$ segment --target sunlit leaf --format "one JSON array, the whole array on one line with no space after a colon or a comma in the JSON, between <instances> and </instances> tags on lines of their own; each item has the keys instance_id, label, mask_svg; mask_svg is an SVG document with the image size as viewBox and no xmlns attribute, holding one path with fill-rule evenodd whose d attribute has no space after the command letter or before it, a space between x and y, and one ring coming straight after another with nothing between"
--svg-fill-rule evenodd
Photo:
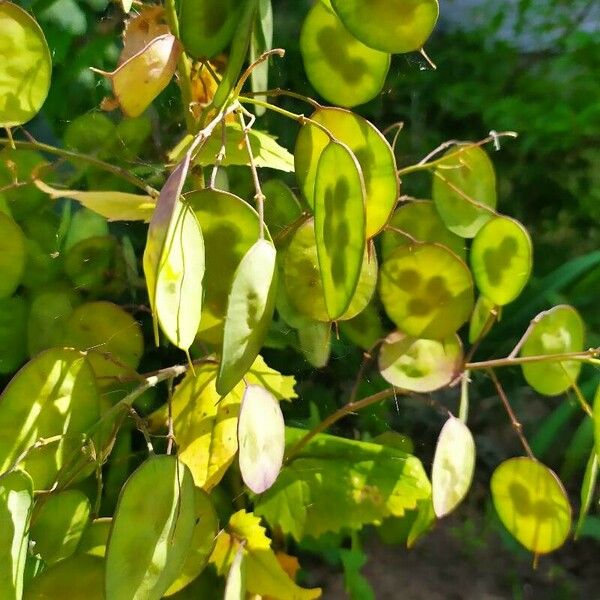
<instances>
[{"instance_id":1,"label":"sunlit leaf","mask_svg":"<svg viewBox=\"0 0 600 600\"><path fill-rule=\"evenodd\" d=\"M18 224L10 217L3 213L0 213L0 273L2 273L0 280L0 298L5 298L13 294L21 282L25 267L26 257L25 238L22 230Z\"/></svg>"},{"instance_id":2,"label":"sunlit leaf","mask_svg":"<svg viewBox=\"0 0 600 600\"><path fill-rule=\"evenodd\" d=\"M359 529L369 523L379 524L386 516L400 516L416 507L418 501L430 498L431 488L420 461L415 457L389 446L346 439L320 433L283 469L274 485L257 499L254 512L264 517L273 526L280 527L284 533L291 533L298 541L308 534L316 538L326 532L336 532L342 529ZM286 427L287 442L290 447L307 432Z\"/></svg>"},{"instance_id":3,"label":"sunlit leaf","mask_svg":"<svg viewBox=\"0 0 600 600\"><path fill-rule=\"evenodd\" d=\"M175 579L183 567L194 531L195 517L193 480L189 469L174 456L161 455L149 458L131 475L122 490L113 521L106 553L106 597L116 600L159 600Z\"/></svg>"},{"instance_id":4,"label":"sunlit leaf","mask_svg":"<svg viewBox=\"0 0 600 600\"><path fill-rule=\"evenodd\" d=\"M538 315L534 320L534 325L521 349L520 355L524 357L578 352L584 350L584 325L580 316L572 306L560 305ZM552 396L563 393L576 382L581 368L581 363L577 361L543 361L545 362L523 364L522 368L525 379L535 390L542 394Z\"/></svg>"},{"instance_id":5,"label":"sunlit leaf","mask_svg":"<svg viewBox=\"0 0 600 600\"><path fill-rule=\"evenodd\" d=\"M261 348L271 321L275 305L277 281L276 252L272 242L260 240L254 244L243 258L236 271L229 296L225 321L222 353L216 386L219 393L224 396L241 380L256 358Z\"/></svg>"},{"instance_id":6,"label":"sunlit leaf","mask_svg":"<svg viewBox=\"0 0 600 600\"><path fill-rule=\"evenodd\" d=\"M112 524L112 517L102 517L89 522L87 526L84 530L76 550L77 554L87 554L95 556L104 557L106 552L106 548Z\"/></svg>"},{"instance_id":7,"label":"sunlit leaf","mask_svg":"<svg viewBox=\"0 0 600 600\"><path fill-rule=\"evenodd\" d=\"M120 0L121 5L123 10L125 13L129 13L133 4L133 0Z\"/></svg>"},{"instance_id":8,"label":"sunlit leaf","mask_svg":"<svg viewBox=\"0 0 600 600\"><path fill-rule=\"evenodd\" d=\"M100 557L83 554L77 554L48 568L34 578L28 585L23 596L23 600L43 600L63 598L67 589L69 600L105 600L104 585L104 562Z\"/></svg>"},{"instance_id":9,"label":"sunlit leaf","mask_svg":"<svg viewBox=\"0 0 600 600\"><path fill-rule=\"evenodd\" d=\"M338 108L321 107L311 115L311 119L325 126L338 140L347 145L355 156L360 166L365 183L366 231L367 238L371 238L381 230L386 223L397 200L399 192L399 185L394 154L386 139L372 124L354 113ZM296 176L309 206L314 209L315 182L319 160L323 151L329 143L329 138L324 132L315 126L308 123L301 128L297 138L294 153Z\"/></svg>"},{"instance_id":10,"label":"sunlit leaf","mask_svg":"<svg viewBox=\"0 0 600 600\"><path fill-rule=\"evenodd\" d=\"M307 319L298 328L298 338L300 349L308 362L315 368L322 368L327 365L330 356L331 348L331 324Z\"/></svg>"},{"instance_id":11,"label":"sunlit leaf","mask_svg":"<svg viewBox=\"0 0 600 600\"><path fill-rule=\"evenodd\" d=\"M222 575L229 573L232 564L242 544L245 552L246 572L246 588L249 593L286 600L310 600L321 596L321 589L307 589L299 587L284 570L270 546L270 540L266 535L265 530L258 517L251 513L241 510L232 515L226 528L220 532L210 562L215 565L218 573Z\"/></svg>"},{"instance_id":12,"label":"sunlit leaf","mask_svg":"<svg viewBox=\"0 0 600 600\"><path fill-rule=\"evenodd\" d=\"M469 428L460 420L451 416L446 422L441 431L438 439L432 469L432 497L435 514L439 518L447 515L455 509L465 497L470 487L473 477L475 462L475 444Z\"/></svg>"},{"instance_id":13,"label":"sunlit leaf","mask_svg":"<svg viewBox=\"0 0 600 600\"><path fill-rule=\"evenodd\" d=\"M516 220L506 217L497 217L487 222L479 231L473 241L470 255L470 259L473 276L480 291L491 301L500 306L506 305L516 299L527 283L532 269L532 242L527 230Z\"/></svg>"},{"instance_id":14,"label":"sunlit leaf","mask_svg":"<svg viewBox=\"0 0 600 600\"><path fill-rule=\"evenodd\" d=\"M243 3L238 0L224 0L218 3L211 0L181 0L179 17L181 39L187 52L196 58L210 58L225 50L231 40L240 17L240 11Z\"/></svg>"},{"instance_id":15,"label":"sunlit leaf","mask_svg":"<svg viewBox=\"0 0 600 600\"><path fill-rule=\"evenodd\" d=\"M525 548L537 554L548 553L562 546L568 536L571 525L571 510L565 490L556 475L549 469L534 459L522 457L507 460L500 465L493 474L491 482L492 499L500 520L508 530Z\"/></svg>"},{"instance_id":16,"label":"sunlit leaf","mask_svg":"<svg viewBox=\"0 0 600 600\"><path fill-rule=\"evenodd\" d=\"M467 145L462 149L452 148L447 152L449 156L434 170L432 196L439 214L449 230L464 238L473 238L484 224L493 217L497 201L496 192L496 178L493 166L487 154L480 147Z\"/></svg>"},{"instance_id":17,"label":"sunlit leaf","mask_svg":"<svg viewBox=\"0 0 600 600\"><path fill-rule=\"evenodd\" d=\"M273 41L273 12L271 0L259 0L257 13L250 44L249 55L249 62L253 63L265 52L272 49ZM251 83L252 91L256 93L268 89L269 61L263 61L254 68L251 74ZM266 112L266 108L262 106L255 106L254 109L257 116L261 116ZM255 96L258 100L265 101L266 97L262 95Z\"/></svg>"},{"instance_id":18,"label":"sunlit leaf","mask_svg":"<svg viewBox=\"0 0 600 600\"><path fill-rule=\"evenodd\" d=\"M575 537L578 537L583 527L596 493L598 470L598 456L594 447L587 462L581 489L580 496L580 509L575 531Z\"/></svg>"},{"instance_id":19,"label":"sunlit leaf","mask_svg":"<svg viewBox=\"0 0 600 600\"><path fill-rule=\"evenodd\" d=\"M461 325L469 319L473 306L473 283L469 269L454 253L442 246L431 244L420 244L396 248L382 265L379 287L381 300L388 315L401 331L411 336L419 338L443 339L456 332Z\"/></svg>"},{"instance_id":20,"label":"sunlit leaf","mask_svg":"<svg viewBox=\"0 0 600 600\"><path fill-rule=\"evenodd\" d=\"M30 532L31 541L35 543L35 553L40 555L46 564L53 564L74 554L88 520L91 508L88 498L80 490L70 489L38 501L34 510Z\"/></svg>"},{"instance_id":21,"label":"sunlit leaf","mask_svg":"<svg viewBox=\"0 0 600 600\"><path fill-rule=\"evenodd\" d=\"M438 0L331 0L332 5L339 17L350 32L369 47L392 53L405 53L421 49L434 29L439 13Z\"/></svg>"},{"instance_id":22,"label":"sunlit leaf","mask_svg":"<svg viewBox=\"0 0 600 600\"><path fill-rule=\"evenodd\" d=\"M195 487L195 525L193 534L186 560L181 572L165 593L165 596L169 596L181 590L196 578L204 568L213 549L218 531L218 519L209 495L202 489Z\"/></svg>"},{"instance_id":23,"label":"sunlit leaf","mask_svg":"<svg viewBox=\"0 0 600 600\"><path fill-rule=\"evenodd\" d=\"M282 264L283 281L288 300L292 307L299 313L313 320L326 322L330 320L324 297L316 245L313 220L308 220L297 228L289 244L283 253ZM377 282L378 266L374 247L371 242L364 251L360 273L354 294L346 311L337 320L347 320L353 318L365 308L373 296Z\"/></svg>"},{"instance_id":24,"label":"sunlit leaf","mask_svg":"<svg viewBox=\"0 0 600 600\"><path fill-rule=\"evenodd\" d=\"M111 73L95 70L110 79L114 95L123 113L130 117L136 117L142 114L151 103L169 83L174 75L181 49L179 41L171 33L155 37L148 45L121 64Z\"/></svg>"},{"instance_id":25,"label":"sunlit leaf","mask_svg":"<svg viewBox=\"0 0 600 600\"><path fill-rule=\"evenodd\" d=\"M391 63L389 54L370 48L359 41L348 32L335 14L318 1L313 6L305 19L300 36L300 48L307 77L316 91L328 101L339 106L352 107L369 101L381 92Z\"/></svg>"},{"instance_id":26,"label":"sunlit leaf","mask_svg":"<svg viewBox=\"0 0 600 600\"><path fill-rule=\"evenodd\" d=\"M171 33L169 28L165 21L165 11L163 7L158 5L141 5L133 16L129 19L125 21L125 26L123 34L123 48L120 54L118 64L121 65L133 57L141 52L158 37Z\"/></svg>"},{"instance_id":27,"label":"sunlit leaf","mask_svg":"<svg viewBox=\"0 0 600 600\"><path fill-rule=\"evenodd\" d=\"M394 332L387 337L381 347L379 355L379 368L382 375L388 382L402 389L424 393L433 391L449 384L460 370L462 359L462 345L459 337L455 334L440 341L425 339L415 339L399 332Z\"/></svg>"},{"instance_id":28,"label":"sunlit leaf","mask_svg":"<svg viewBox=\"0 0 600 600\"><path fill-rule=\"evenodd\" d=\"M382 254L384 261L397 246L409 245L415 241L426 242L440 244L448 248L458 255L464 261L466 257L466 249L464 240L446 228L437 211L433 202L424 200L418 200L403 204L395 211L388 223L389 228L384 233L382 237Z\"/></svg>"},{"instance_id":29,"label":"sunlit leaf","mask_svg":"<svg viewBox=\"0 0 600 600\"><path fill-rule=\"evenodd\" d=\"M35 183L38 188L49 195L52 199L67 198L75 200L87 208L101 215L110 221L130 221L141 220L145 222L149 222L156 206L155 200L149 196L128 193L105 191L91 192L71 190L62 190L54 188L36 179Z\"/></svg>"},{"instance_id":30,"label":"sunlit leaf","mask_svg":"<svg viewBox=\"0 0 600 600\"><path fill-rule=\"evenodd\" d=\"M239 197L225 192L206 189L186 195L186 200L194 210L203 234L205 253L204 297L198 337L211 344L221 344L223 337L223 331L228 299L235 273L242 259L259 237L259 221L257 212Z\"/></svg>"},{"instance_id":31,"label":"sunlit leaf","mask_svg":"<svg viewBox=\"0 0 600 600\"><path fill-rule=\"evenodd\" d=\"M0 530L0 594L3 599L10 600L21 600L23 587L23 577L28 547L28 530L33 500L33 483L28 474L22 471L13 471L0 477L0 522L2 526Z\"/></svg>"},{"instance_id":32,"label":"sunlit leaf","mask_svg":"<svg viewBox=\"0 0 600 600\"><path fill-rule=\"evenodd\" d=\"M29 13L11 2L3 1L0 5L0 127L12 127L26 123L34 117L42 107L49 91L52 67L51 55L42 30Z\"/></svg>"},{"instance_id":33,"label":"sunlit leaf","mask_svg":"<svg viewBox=\"0 0 600 600\"><path fill-rule=\"evenodd\" d=\"M253 493L260 494L273 485L281 469L285 445L285 429L283 415L277 399L261 386L253 385L248 385L243 396L239 415L238 426L239 463L243 481Z\"/></svg>"},{"instance_id":34,"label":"sunlit leaf","mask_svg":"<svg viewBox=\"0 0 600 600\"><path fill-rule=\"evenodd\" d=\"M324 149L319 160L315 182L315 213L314 224L317 253L325 303L330 320L334 320L342 316L348 309L357 287L365 249L365 188L360 166L351 151L344 145L332 142Z\"/></svg>"},{"instance_id":35,"label":"sunlit leaf","mask_svg":"<svg viewBox=\"0 0 600 600\"><path fill-rule=\"evenodd\" d=\"M70 457L69 450L74 451L73 443L77 444L77 453L80 446L81 436L99 418L99 399L93 372L86 358L78 351L67 349L51 349L40 354L22 368L9 383L0 398L0 473L4 472L40 439L59 437L56 441L30 451L21 464L31 476L36 490L44 489L51 485L60 469Z\"/></svg>"}]
</instances>

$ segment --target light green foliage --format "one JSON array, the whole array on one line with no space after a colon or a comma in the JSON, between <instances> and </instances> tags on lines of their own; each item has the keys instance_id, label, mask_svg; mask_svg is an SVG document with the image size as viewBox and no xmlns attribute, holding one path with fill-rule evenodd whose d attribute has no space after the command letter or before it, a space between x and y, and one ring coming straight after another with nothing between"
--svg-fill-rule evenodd
<instances>
[{"instance_id":1,"label":"light green foliage","mask_svg":"<svg viewBox=\"0 0 600 600\"><path fill-rule=\"evenodd\" d=\"M95 519L88 523L81 536L76 551L79 554L87 554L101 557L105 556L107 542L112 524L112 518L103 517Z\"/></svg>"},{"instance_id":2,"label":"light green foliage","mask_svg":"<svg viewBox=\"0 0 600 600\"><path fill-rule=\"evenodd\" d=\"M0 6L0 127L12 127L25 123L34 117L41 108L49 92L52 67L50 52L43 33L36 21L24 10L11 2L3 1Z\"/></svg>"},{"instance_id":3,"label":"light green foliage","mask_svg":"<svg viewBox=\"0 0 600 600\"><path fill-rule=\"evenodd\" d=\"M485 337L492 327L494 320L493 310L499 312L500 310L493 302L481 294L475 304L471 318L469 328L469 342L474 343L477 339Z\"/></svg>"},{"instance_id":4,"label":"light green foliage","mask_svg":"<svg viewBox=\"0 0 600 600\"><path fill-rule=\"evenodd\" d=\"M0 529L0 595L7 600L21 600L23 587L23 579L28 543L28 530L33 500L33 482L27 473L22 471L12 471L0 477L0 521L3 525Z\"/></svg>"},{"instance_id":5,"label":"light green foliage","mask_svg":"<svg viewBox=\"0 0 600 600\"><path fill-rule=\"evenodd\" d=\"M390 55L370 48L358 40L349 33L335 14L318 1L310 10L304 22L300 37L300 47L307 77L316 91L328 101L339 106L350 107L365 103L377 96L383 87L390 64Z\"/></svg>"},{"instance_id":6,"label":"light green foliage","mask_svg":"<svg viewBox=\"0 0 600 600\"><path fill-rule=\"evenodd\" d=\"M0 298L4 298L12 295L21 282L25 266L26 257L25 238L21 229L10 217L0 212L0 269L3 274L0 284Z\"/></svg>"},{"instance_id":7,"label":"light green foliage","mask_svg":"<svg viewBox=\"0 0 600 600\"><path fill-rule=\"evenodd\" d=\"M505 461L497 468L492 477L491 484L492 496L496 510L503 524L522 545L535 554L542 554L550 552L561 546L568 536L571 525L571 510L565 490L555 474L545 466L531 458L520 457Z\"/></svg>"},{"instance_id":8,"label":"light green foliage","mask_svg":"<svg viewBox=\"0 0 600 600\"><path fill-rule=\"evenodd\" d=\"M302 214L302 209L298 200L290 188L283 181L276 179L270 179L262 185L262 190L266 197L265 204L265 222L270 232L275 236L285 231L286 227L290 226Z\"/></svg>"},{"instance_id":9,"label":"light green foliage","mask_svg":"<svg viewBox=\"0 0 600 600\"><path fill-rule=\"evenodd\" d=\"M189 469L173 456L157 456L147 459L129 478L121 493L113 521L106 553L106 594L108 598L121 599L158 600L174 581L183 567L194 531L195 516L193 479Z\"/></svg>"},{"instance_id":10,"label":"light green foliage","mask_svg":"<svg viewBox=\"0 0 600 600\"><path fill-rule=\"evenodd\" d=\"M359 529L366 524L379 523L388 515L402 516L404 512L415 508L418 501L430 497L431 491L430 485L419 460L415 457L390 447L372 443L347 440L322 433L308 444L304 450L285 467L274 485L258 499L255 511L273 525L277 524L283 531L299 539L306 535L317 537L327 532L336 532L343 528ZM290 446L304 433L300 430L287 428L287 441ZM335 503L330 502L332 498L338 499Z\"/></svg>"}]
</instances>

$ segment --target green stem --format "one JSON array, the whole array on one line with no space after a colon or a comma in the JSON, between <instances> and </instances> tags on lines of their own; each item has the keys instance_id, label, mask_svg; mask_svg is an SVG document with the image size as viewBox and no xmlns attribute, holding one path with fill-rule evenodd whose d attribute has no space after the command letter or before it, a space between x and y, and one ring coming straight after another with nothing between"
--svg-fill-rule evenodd
<instances>
[{"instance_id":1,"label":"green stem","mask_svg":"<svg viewBox=\"0 0 600 600\"><path fill-rule=\"evenodd\" d=\"M390 388L377 393L357 401L351 401L330 415L309 432L302 438L286 453L285 462L289 462L300 453L303 448L316 436L325 431L339 420L348 415L358 411L371 405L396 395L401 391L396 388Z\"/></svg>"},{"instance_id":2,"label":"green stem","mask_svg":"<svg viewBox=\"0 0 600 600\"><path fill-rule=\"evenodd\" d=\"M548 362L575 361L588 361L596 356L600 355L600 348L595 348L586 351L547 355L512 357L470 363L466 363L464 368L470 370L482 370L491 369L499 367L508 367L531 363Z\"/></svg>"},{"instance_id":3,"label":"green stem","mask_svg":"<svg viewBox=\"0 0 600 600\"><path fill-rule=\"evenodd\" d=\"M113 174L142 190L153 198L159 197L159 191L148 185L141 179L132 174L125 169L111 164L91 156L77 153L36 141L28 141L14 140L13 143L17 148L32 149L62 157L69 160L85 162L98 168ZM0 138L0 145L10 143L7 138Z\"/></svg>"}]
</instances>

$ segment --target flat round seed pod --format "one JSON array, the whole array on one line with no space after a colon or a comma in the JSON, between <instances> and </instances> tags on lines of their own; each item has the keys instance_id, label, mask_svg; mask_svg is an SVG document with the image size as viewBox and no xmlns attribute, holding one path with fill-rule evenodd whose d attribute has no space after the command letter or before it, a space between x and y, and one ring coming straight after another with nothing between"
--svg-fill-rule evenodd
<instances>
[{"instance_id":1,"label":"flat round seed pod","mask_svg":"<svg viewBox=\"0 0 600 600\"><path fill-rule=\"evenodd\" d=\"M437 211L433 202L425 200L419 200L403 204L397 209L389 220L388 225L381 238L381 247L384 261L396 247L409 245L416 240L420 242L436 243L447 247L463 260L466 260L466 249L464 240L446 228ZM402 232L409 234L404 236Z\"/></svg>"},{"instance_id":2,"label":"flat round seed pod","mask_svg":"<svg viewBox=\"0 0 600 600\"><path fill-rule=\"evenodd\" d=\"M365 188L360 167L351 151L344 145L331 142L323 151L319 160L315 184L315 213L314 222L317 253L326 307L331 321L339 318L347 309L355 292L360 274L365 247Z\"/></svg>"},{"instance_id":3,"label":"flat round seed pod","mask_svg":"<svg viewBox=\"0 0 600 600\"><path fill-rule=\"evenodd\" d=\"M105 600L104 587L104 562L100 557L83 554L77 554L46 569L28 583L23 596L23 600L46 600L65 597L65 590L68 590L68 600Z\"/></svg>"},{"instance_id":4,"label":"flat round seed pod","mask_svg":"<svg viewBox=\"0 0 600 600\"><path fill-rule=\"evenodd\" d=\"M10 298L0 299L0 374L8 374L17 370L27 358L27 328L29 307L27 302L22 296L14 296Z\"/></svg>"},{"instance_id":5,"label":"flat round seed pod","mask_svg":"<svg viewBox=\"0 0 600 600\"><path fill-rule=\"evenodd\" d=\"M278 400L270 393L262 387L257 385L248 385L245 390L240 409L238 425L239 465L243 481L253 493L260 494L270 488L277 478L282 466L285 447L285 427L283 415Z\"/></svg>"},{"instance_id":6,"label":"flat round seed pod","mask_svg":"<svg viewBox=\"0 0 600 600\"><path fill-rule=\"evenodd\" d=\"M13 294L21 282L25 265L26 255L25 242L25 238L22 230L16 222L10 217L3 213L0 213L0 273L2 273L0 280L0 298L5 298Z\"/></svg>"},{"instance_id":7,"label":"flat round seed pod","mask_svg":"<svg viewBox=\"0 0 600 600\"><path fill-rule=\"evenodd\" d=\"M298 200L290 188L283 181L276 179L271 179L262 184L262 191L265 196L264 213L265 224L274 237L281 233L302 214L302 208Z\"/></svg>"},{"instance_id":8,"label":"flat round seed pod","mask_svg":"<svg viewBox=\"0 0 600 600\"><path fill-rule=\"evenodd\" d=\"M32 357L43 350L62 345L64 337L65 325L75 307L80 301L76 293L70 289L57 289L41 292L35 295L32 299L27 320L27 345L28 353Z\"/></svg>"},{"instance_id":9,"label":"flat round seed pod","mask_svg":"<svg viewBox=\"0 0 600 600\"><path fill-rule=\"evenodd\" d=\"M496 304L481 294L477 300L470 320L469 331L469 343L473 344L477 340L483 338L489 331L495 322L492 318L492 311L498 310Z\"/></svg>"},{"instance_id":10,"label":"flat round seed pod","mask_svg":"<svg viewBox=\"0 0 600 600\"><path fill-rule=\"evenodd\" d=\"M399 332L392 332L385 340L381 347L379 355L379 367L381 374L389 383L400 388L421 393L434 391L448 385L454 378L460 367L462 359L462 345L459 337L455 334L441 341L425 339L416 339Z\"/></svg>"},{"instance_id":11,"label":"flat round seed pod","mask_svg":"<svg viewBox=\"0 0 600 600\"><path fill-rule=\"evenodd\" d=\"M61 437L57 441L31 451L21 465L32 477L36 490L46 489L52 485L59 470L71 456L73 439L80 448L81 436L99 419L99 398L93 372L86 358L78 351L60 348L55 348L41 353L28 363L14 376L0 397L0 473L10 468L22 453L41 438Z\"/></svg>"},{"instance_id":12,"label":"flat round seed pod","mask_svg":"<svg viewBox=\"0 0 600 600\"><path fill-rule=\"evenodd\" d=\"M0 522L2 526L0 530L0 563L3 567L0 571L0 595L7 600L18 600L22 598L23 578L28 552L28 530L33 502L33 483L30 476L24 471L16 470L7 473L0 477Z\"/></svg>"},{"instance_id":13,"label":"flat round seed pod","mask_svg":"<svg viewBox=\"0 0 600 600\"><path fill-rule=\"evenodd\" d=\"M358 39L368 46L389 53L405 53L421 49L433 31L439 15L439 6L437 0L331 0L332 6L348 30Z\"/></svg>"},{"instance_id":14,"label":"flat round seed pod","mask_svg":"<svg viewBox=\"0 0 600 600\"><path fill-rule=\"evenodd\" d=\"M558 477L549 469L534 459L523 457L518 457L503 462L495 471L491 480L491 489L494 505L500 519L509 532L526 548L536 554L544 554L552 551L563 545L569 533L571 525L571 508L565 491Z\"/></svg>"},{"instance_id":15,"label":"flat round seed pod","mask_svg":"<svg viewBox=\"0 0 600 600\"><path fill-rule=\"evenodd\" d=\"M101 379L122 374L129 374L137 368L144 350L143 337L140 324L131 315L115 304L108 302L101 301L85 303L77 307L69 317L65 325L64 344L89 353L88 358L96 376Z\"/></svg>"},{"instance_id":16,"label":"flat round seed pod","mask_svg":"<svg viewBox=\"0 0 600 600\"><path fill-rule=\"evenodd\" d=\"M517 298L525 286L531 274L533 249L531 239L526 229L516 220L506 217L498 217L490 220L479 230L473 242L470 255L472 273L478 288L489 300L500 306L504 306Z\"/></svg>"},{"instance_id":17,"label":"flat round seed pod","mask_svg":"<svg viewBox=\"0 0 600 600\"><path fill-rule=\"evenodd\" d=\"M306 74L311 84L322 97L333 104L346 107L352 107L365 103L377 96L382 90L390 64L390 55L370 48L359 41L347 31L336 15L320 2L316 2L307 15L300 34L300 47Z\"/></svg>"},{"instance_id":18,"label":"flat round seed pod","mask_svg":"<svg viewBox=\"0 0 600 600\"><path fill-rule=\"evenodd\" d=\"M314 320L326 322L330 321L324 298L318 261L313 221L309 220L301 225L294 234L289 245L283 253L282 270L285 289L289 303L299 313ZM346 311L338 320L347 320L356 316L366 307L374 293L377 281L378 266L374 247L372 243L364 252L361 270L357 286L349 306Z\"/></svg>"},{"instance_id":19,"label":"flat round seed pod","mask_svg":"<svg viewBox=\"0 0 600 600\"><path fill-rule=\"evenodd\" d=\"M127 284L126 265L121 246L116 238L110 235L87 238L78 242L64 255L64 271L76 288L95 295L106 295L117 296L125 291Z\"/></svg>"},{"instance_id":20,"label":"flat round seed pod","mask_svg":"<svg viewBox=\"0 0 600 600\"><path fill-rule=\"evenodd\" d=\"M50 86L52 67L51 55L42 30L30 14L15 4L4 1L0 3L0 127L13 127L29 122L39 111L45 102Z\"/></svg>"},{"instance_id":21,"label":"flat round seed pod","mask_svg":"<svg viewBox=\"0 0 600 600\"><path fill-rule=\"evenodd\" d=\"M183 569L176 579L165 593L166 597L174 594L185 587L195 579L203 570L213 549L219 528L218 518L209 495L201 488L195 486L195 526L189 550Z\"/></svg>"},{"instance_id":22,"label":"flat round seed pod","mask_svg":"<svg viewBox=\"0 0 600 600\"><path fill-rule=\"evenodd\" d=\"M432 498L435 515L439 518L447 515L459 505L467 494L472 482L475 464L475 445L473 437L468 427L460 420L451 416L444 425L438 438L432 469Z\"/></svg>"},{"instance_id":23,"label":"flat round seed pod","mask_svg":"<svg viewBox=\"0 0 600 600\"><path fill-rule=\"evenodd\" d=\"M223 330L228 298L235 272L243 257L259 237L259 221L257 212L239 197L227 192L206 189L186 195L186 200L194 210L203 235L205 248L205 262L204 295L198 336L201 340L216 345L221 343L223 338Z\"/></svg>"},{"instance_id":24,"label":"flat round seed pod","mask_svg":"<svg viewBox=\"0 0 600 600\"><path fill-rule=\"evenodd\" d=\"M130 476L121 492L114 517L106 551L106 567L105 586L106 596L112 600L158 600L178 576L185 562L194 531L195 518L193 478L188 468L174 456L161 455L149 458Z\"/></svg>"},{"instance_id":25,"label":"flat round seed pod","mask_svg":"<svg viewBox=\"0 0 600 600\"><path fill-rule=\"evenodd\" d=\"M485 151L476 146L465 146L463 150L453 147L446 153L448 157L434 170L432 196L439 214L449 230L464 238L473 238L485 223L493 217L497 201L496 190L496 178L493 166Z\"/></svg>"},{"instance_id":26,"label":"flat round seed pod","mask_svg":"<svg viewBox=\"0 0 600 600\"><path fill-rule=\"evenodd\" d=\"M573 307L566 305L559 305L537 316L535 324L522 347L520 355L524 357L577 352L584 350L584 325L579 314ZM560 362L544 362L523 364L522 368L525 379L535 390L542 394L551 396L558 395L564 392L576 382L581 368L581 363L577 361L564 361Z\"/></svg>"},{"instance_id":27,"label":"flat round seed pod","mask_svg":"<svg viewBox=\"0 0 600 600\"><path fill-rule=\"evenodd\" d=\"M275 306L277 283L276 250L270 241L260 239L250 249L243 258L235 273L229 297L224 329L222 353L219 372L216 383L217 392L223 396L230 392L236 384L240 382L256 358L265 340L272 318Z\"/></svg>"},{"instance_id":28,"label":"flat round seed pod","mask_svg":"<svg viewBox=\"0 0 600 600\"><path fill-rule=\"evenodd\" d=\"M179 17L181 40L187 52L196 58L210 58L224 51L230 43L240 16L240 7L242 3L237 0L225 0L218 2L211 0L181 0Z\"/></svg>"},{"instance_id":29,"label":"flat round seed pod","mask_svg":"<svg viewBox=\"0 0 600 600\"><path fill-rule=\"evenodd\" d=\"M473 283L469 269L454 253L442 246L431 244L420 244L396 248L382 265L379 287L381 300L388 315L401 331L413 337L435 339L441 340L456 332L461 325L469 319L473 306Z\"/></svg>"},{"instance_id":30,"label":"flat round seed pod","mask_svg":"<svg viewBox=\"0 0 600 600\"><path fill-rule=\"evenodd\" d=\"M30 532L31 539L35 544L35 553L40 555L46 564L52 564L62 560L74 554L88 521L91 507L88 498L80 490L70 489L50 496L38 506L34 510Z\"/></svg>"},{"instance_id":31,"label":"flat round seed pod","mask_svg":"<svg viewBox=\"0 0 600 600\"><path fill-rule=\"evenodd\" d=\"M305 358L310 365L316 368L322 368L326 366L329 360L331 349L331 327L329 323L325 323L318 321L314 321L305 318L303 323L297 329L299 346L302 353Z\"/></svg>"},{"instance_id":32,"label":"flat round seed pod","mask_svg":"<svg viewBox=\"0 0 600 600\"><path fill-rule=\"evenodd\" d=\"M77 554L86 554L100 557L104 557L106 552L106 548L112 524L112 518L108 517L102 517L89 522L87 526L84 530L76 550Z\"/></svg>"},{"instance_id":33,"label":"flat round seed pod","mask_svg":"<svg viewBox=\"0 0 600 600\"><path fill-rule=\"evenodd\" d=\"M355 156L360 166L364 180L365 188L366 236L369 240L380 231L387 222L399 195L399 183L396 172L396 163L392 149L382 134L369 121L345 109L323 107L318 109L311 115L311 119L325 126L338 140L347 145ZM329 142L329 137L317 127L308 123L300 129L296 142L294 154L296 176L303 193L310 207L314 210L314 196L317 168L321 154Z\"/></svg>"}]
</instances>

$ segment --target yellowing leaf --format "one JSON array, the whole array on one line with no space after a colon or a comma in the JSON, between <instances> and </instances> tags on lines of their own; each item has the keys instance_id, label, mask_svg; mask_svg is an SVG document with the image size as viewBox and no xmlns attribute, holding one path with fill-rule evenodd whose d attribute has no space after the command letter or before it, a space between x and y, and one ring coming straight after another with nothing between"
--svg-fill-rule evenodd
<instances>
[{"instance_id":1,"label":"yellowing leaf","mask_svg":"<svg viewBox=\"0 0 600 600\"><path fill-rule=\"evenodd\" d=\"M294 376L288 375L283 375L266 364L261 355L257 356L246 377L247 382L256 384L261 386L267 390L279 400L291 400L298 397L295 391L296 380Z\"/></svg>"},{"instance_id":2,"label":"yellowing leaf","mask_svg":"<svg viewBox=\"0 0 600 600\"><path fill-rule=\"evenodd\" d=\"M471 432L463 422L451 416L443 427L438 439L432 470L432 497L435 514L439 518L451 513L463 499L467 493L473 477L475 462L475 445Z\"/></svg>"},{"instance_id":3,"label":"yellowing leaf","mask_svg":"<svg viewBox=\"0 0 600 600\"><path fill-rule=\"evenodd\" d=\"M299 587L288 575L282 567L270 546L270 540L266 535L258 517L251 513L242 510L231 516L228 526L218 536L216 545L210 560L215 566L219 574L224 575L228 573L240 547L244 543L247 573L247 589L249 593L272 597L281 600L310 600L320 597L321 589L307 589Z\"/></svg>"},{"instance_id":4,"label":"yellowing leaf","mask_svg":"<svg viewBox=\"0 0 600 600\"><path fill-rule=\"evenodd\" d=\"M179 56L181 52L181 46L177 39L172 34L166 34L155 38L144 48L129 58L112 73L95 70L111 80L114 95L123 113L130 117L136 117L142 114L152 102L169 83L174 74Z\"/></svg>"},{"instance_id":5,"label":"yellowing leaf","mask_svg":"<svg viewBox=\"0 0 600 600\"><path fill-rule=\"evenodd\" d=\"M278 400L262 387L255 385L248 385L244 393L239 416L238 429L239 459L240 470L244 483L256 494L262 493L272 485L276 479L282 466L285 444L285 428L283 416Z\"/></svg>"},{"instance_id":6,"label":"yellowing leaf","mask_svg":"<svg viewBox=\"0 0 600 600\"><path fill-rule=\"evenodd\" d=\"M217 390L222 395L227 394L242 378L252 365L261 348L271 321L275 305L277 280L276 259L276 250L271 242L261 239L256 242L245 255L237 268L228 300L225 323L222 354L217 382Z\"/></svg>"},{"instance_id":7,"label":"yellowing leaf","mask_svg":"<svg viewBox=\"0 0 600 600\"><path fill-rule=\"evenodd\" d=\"M2 1L0 5L0 127L14 127L25 123L34 117L42 107L49 91L52 67L51 55L42 30L30 14L12 2Z\"/></svg>"},{"instance_id":8,"label":"yellowing leaf","mask_svg":"<svg viewBox=\"0 0 600 600\"><path fill-rule=\"evenodd\" d=\"M142 5L140 12L126 22L123 34L123 48L119 57L118 65L120 65L124 63L135 55L142 51L156 38L170 33L169 27L164 23L164 10L162 6L154 5L147 6Z\"/></svg>"},{"instance_id":9,"label":"yellowing leaf","mask_svg":"<svg viewBox=\"0 0 600 600\"><path fill-rule=\"evenodd\" d=\"M67 198L75 200L87 208L103 216L110 221L130 221L141 220L145 222L149 222L156 206L155 200L149 196L114 191L92 191L62 190L54 188L37 179L34 184L42 191L48 194L52 199Z\"/></svg>"}]
</instances>

